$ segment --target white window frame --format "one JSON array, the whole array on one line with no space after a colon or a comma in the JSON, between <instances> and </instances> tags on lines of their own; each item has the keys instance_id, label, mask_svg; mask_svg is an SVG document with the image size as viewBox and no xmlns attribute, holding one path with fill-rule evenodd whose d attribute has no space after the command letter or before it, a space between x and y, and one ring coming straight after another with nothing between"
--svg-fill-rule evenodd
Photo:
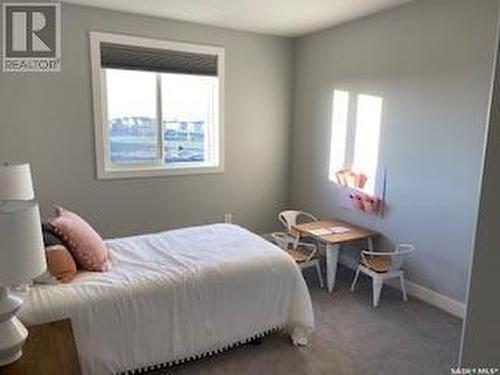
<instances>
[{"instance_id":1,"label":"white window frame","mask_svg":"<svg viewBox=\"0 0 500 375\"><path fill-rule=\"evenodd\" d=\"M225 111L224 98L224 47L155 39L92 31L89 33L93 100L97 179L108 179L154 177L201 174L220 173L224 172L224 115ZM213 127L208 131L214 131L216 135L210 139L214 140L212 160L210 164L204 167L201 163L181 163L167 165L163 163L155 164L139 164L120 166L109 163L108 130L106 107L107 109L106 82L104 70L101 65L101 43L111 43L141 47L172 50L195 53L217 55L218 93L214 99L218 101L214 107L219 109L214 114ZM159 152L163 152L163 128L159 126L160 147ZM161 115L161 107L157 110ZM158 91L157 95L162 95Z\"/></svg>"}]
</instances>

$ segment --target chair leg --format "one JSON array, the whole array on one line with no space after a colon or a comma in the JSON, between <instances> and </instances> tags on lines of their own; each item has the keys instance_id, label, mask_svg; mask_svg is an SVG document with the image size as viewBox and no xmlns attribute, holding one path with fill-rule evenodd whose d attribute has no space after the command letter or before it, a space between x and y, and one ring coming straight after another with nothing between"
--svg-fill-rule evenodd
<instances>
[{"instance_id":1,"label":"chair leg","mask_svg":"<svg viewBox=\"0 0 500 375\"><path fill-rule=\"evenodd\" d=\"M351 292L354 292L356 284L357 283L360 272L360 268L358 267L356 271L355 276L351 285L351 289L350 287Z\"/></svg>"},{"instance_id":2,"label":"chair leg","mask_svg":"<svg viewBox=\"0 0 500 375\"><path fill-rule=\"evenodd\" d=\"M320 265L318 260L316 260L315 265L316 270L319 282L321 288L324 288L324 284L321 271Z\"/></svg>"},{"instance_id":3,"label":"chair leg","mask_svg":"<svg viewBox=\"0 0 500 375\"><path fill-rule=\"evenodd\" d=\"M401 288L403 299L404 301L408 301L407 293L406 291L404 279L404 275L402 274L399 276L400 280Z\"/></svg>"},{"instance_id":4,"label":"chair leg","mask_svg":"<svg viewBox=\"0 0 500 375\"><path fill-rule=\"evenodd\" d=\"M383 284L383 279L382 279L378 277L373 277L373 306L376 307L378 306L381 292Z\"/></svg>"}]
</instances>

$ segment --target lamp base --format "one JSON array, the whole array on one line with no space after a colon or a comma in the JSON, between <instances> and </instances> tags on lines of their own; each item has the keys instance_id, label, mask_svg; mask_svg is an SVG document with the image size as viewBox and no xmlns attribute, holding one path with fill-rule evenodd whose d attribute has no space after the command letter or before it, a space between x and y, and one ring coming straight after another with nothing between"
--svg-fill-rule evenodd
<instances>
[{"instance_id":1,"label":"lamp base","mask_svg":"<svg viewBox=\"0 0 500 375\"><path fill-rule=\"evenodd\" d=\"M21 322L15 315L22 303L20 299L9 294L7 288L0 288L0 367L14 362L20 358L22 354L22 348L28 335L28 331Z\"/></svg>"},{"instance_id":2,"label":"lamp base","mask_svg":"<svg viewBox=\"0 0 500 375\"><path fill-rule=\"evenodd\" d=\"M5 358L3 353L0 353L0 356L4 358L0 359L0 367L8 365L13 363L17 361L22 355L22 350L18 350L10 356L9 357L6 353L5 356Z\"/></svg>"}]
</instances>

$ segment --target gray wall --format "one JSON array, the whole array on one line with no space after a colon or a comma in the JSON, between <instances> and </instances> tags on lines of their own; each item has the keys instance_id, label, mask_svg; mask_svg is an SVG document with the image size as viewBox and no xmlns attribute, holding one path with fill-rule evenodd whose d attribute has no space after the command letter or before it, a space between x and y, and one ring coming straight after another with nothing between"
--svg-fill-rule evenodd
<instances>
[{"instance_id":1,"label":"gray wall","mask_svg":"<svg viewBox=\"0 0 500 375\"><path fill-rule=\"evenodd\" d=\"M498 226L500 222L500 200L498 196L500 189L500 169L498 165L500 158L500 62L497 60L496 75L489 126L488 142L486 151L476 238L471 272L466 320L464 324L464 334L462 346L462 365L470 367L475 366L500 368L500 331L498 321L500 314L500 302L498 298L498 290L500 263L500 233Z\"/></svg>"},{"instance_id":2,"label":"gray wall","mask_svg":"<svg viewBox=\"0 0 500 375\"><path fill-rule=\"evenodd\" d=\"M235 213L235 222L264 233L275 228L275 214L287 205L306 209L322 216L338 216L381 231L390 239L414 242L419 250L409 264L409 279L459 300L464 300L477 208L477 200L493 51L497 0L425 0L296 40L274 37L63 4L63 69L61 73L0 74L0 161L31 161L38 195L45 217L54 203L64 205L88 218L104 236L124 235L217 221L227 212ZM224 174L106 181L96 181L88 42L89 30L97 30L160 38L222 45L226 47L226 169ZM387 214L382 220L337 207L335 186L327 180L331 94L334 87L383 96L384 100L382 146L379 164L388 169ZM293 122L290 145L291 113Z\"/></svg>"},{"instance_id":3,"label":"gray wall","mask_svg":"<svg viewBox=\"0 0 500 375\"><path fill-rule=\"evenodd\" d=\"M386 12L298 39L295 51L295 90L292 134L290 206L306 209L322 216L337 216L380 231L390 240L413 242L418 251L408 264L409 279L460 301L464 301L478 202L481 158L484 144L486 118L492 66L497 7L496 0L429 0L417 2ZM328 181L329 141L332 91L336 88L382 96L384 100L379 166L387 168L387 215L381 219L338 207L336 186Z\"/></svg>"},{"instance_id":4,"label":"gray wall","mask_svg":"<svg viewBox=\"0 0 500 375\"><path fill-rule=\"evenodd\" d=\"M259 231L268 231L274 228L276 212L286 205L288 172L288 138L290 121L291 87L291 63L292 43L289 39L228 30L154 18L64 4L62 12L62 73L0 74L0 161L28 161L32 163L38 200L45 215L50 213L52 204L57 203L81 213L105 236L115 236L211 222L222 220L225 212L235 213L235 222ZM96 30L167 39L222 45L226 47L226 170L223 174L127 180L101 181L96 180L88 34L89 30Z\"/></svg>"}]
</instances>

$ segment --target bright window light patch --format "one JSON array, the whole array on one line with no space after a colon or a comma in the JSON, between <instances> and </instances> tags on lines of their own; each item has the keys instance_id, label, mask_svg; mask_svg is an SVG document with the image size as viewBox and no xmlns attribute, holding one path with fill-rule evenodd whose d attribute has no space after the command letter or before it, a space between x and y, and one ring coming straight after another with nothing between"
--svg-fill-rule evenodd
<instances>
[{"instance_id":1,"label":"bright window light patch","mask_svg":"<svg viewBox=\"0 0 500 375\"><path fill-rule=\"evenodd\" d=\"M331 133L329 178L334 181L335 177L335 172L345 167L346 162L347 142L348 111L349 107L349 94L347 91L339 90L334 90L332 101L332 110Z\"/></svg>"},{"instance_id":2,"label":"bright window light patch","mask_svg":"<svg viewBox=\"0 0 500 375\"><path fill-rule=\"evenodd\" d=\"M356 95L347 91L335 89L332 96L332 106L330 150L329 177L330 181L338 181L337 172L345 171L366 176L366 182L361 188L366 194L375 195L376 187L378 164L383 101L383 97L363 94Z\"/></svg>"},{"instance_id":3,"label":"bright window light patch","mask_svg":"<svg viewBox=\"0 0 500 375\"><path fill-rule=\"evenodd\" d=\"M357 99L356 124L356 130L354 148L353 171L365 174L368 178L364 190L371 194L375 193L375 184L377 173L379 150L380 134L383 99L380 97L360 94Z\"/></svg>"}]
</instances>

